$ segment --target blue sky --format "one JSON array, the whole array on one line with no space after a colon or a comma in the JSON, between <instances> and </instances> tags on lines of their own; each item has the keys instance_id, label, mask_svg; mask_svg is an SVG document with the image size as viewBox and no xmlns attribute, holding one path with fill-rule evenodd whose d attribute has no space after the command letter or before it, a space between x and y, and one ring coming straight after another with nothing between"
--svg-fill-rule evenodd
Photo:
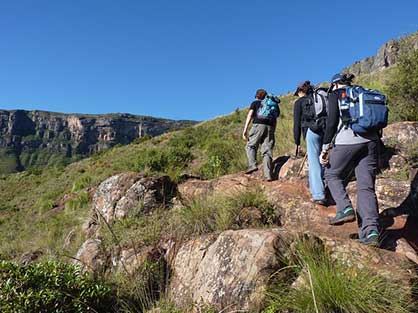
<instances>
[{"instance_id":1,"label":"blue sky","mask_svg":"<svg viewBox=\"0 0 418 313\"><path fill-rule=\"evenodd\" d=\"M418 30L418 0L406 0L395 2L387 0L340 1L216 0L68 0L56 1L32 0L10 1L0 0L0 109L34 109L64 112L97 113L121 112L170 118L203 120L228 113L251 102L255 89L264 88L279 95L293 89L301 79L309 79L315 82L327 80L336 72L355 61L374 54L384 42Z\"/></svg>"}]
</instances>

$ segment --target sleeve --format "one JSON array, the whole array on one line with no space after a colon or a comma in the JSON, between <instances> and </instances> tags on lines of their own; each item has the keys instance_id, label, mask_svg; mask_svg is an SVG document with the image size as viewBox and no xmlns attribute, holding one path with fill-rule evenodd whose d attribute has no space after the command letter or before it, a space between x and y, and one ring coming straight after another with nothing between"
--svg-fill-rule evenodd
<instances>
[{"instance_id":1,"label":"sleeve","mask_svg":"<svg viewBox=\"0 0 418 313\"><path fill-rule=\"evenodd\" d=\"M294 107L294 112L293 116L294 122L293 129L294 141L296 145L300 145L301 127L301 107L299 99L295 102Z\"/></svg>"},{"instance_id":2,"label":"sleeve","mask_svg":"<svg viewBox=\"0 0 418 313\"><path fill-rule=\"evenodd\" d=\"M253 101L250 106L249 109L250 110L254 110L255 112L256 109L257 101Z\"/></svg>"},{"instance_id":3,"label":"sleeve","mask_svg":"<svg viewBox=\"0 0 418 313\"><path fill-rule=\"evenodd\" d=\"M340 118L339 108L338 103L338 95L335 91L329 95L328 106L328 112L327 119L326 128L323 141L323 145L322 149L327 150L332 147L331 146L331 142L333 138L337 131L338 125Z\"/></svg>"}]
</instances>

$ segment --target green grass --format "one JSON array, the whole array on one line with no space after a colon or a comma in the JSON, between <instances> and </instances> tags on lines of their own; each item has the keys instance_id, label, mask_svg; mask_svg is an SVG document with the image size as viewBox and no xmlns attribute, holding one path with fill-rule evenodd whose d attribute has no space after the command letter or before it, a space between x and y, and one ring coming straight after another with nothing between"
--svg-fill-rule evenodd
<instances>
[{"instance_id":1,"label":"green grass","mask_svg":"<svg viewBox=\"0 0 418 313\"><path fill-rule=\"evenodd\" d=\"M320 243L312 239L301 239L289 247L291 252L285 261L283 268L276 273L272 280L277 279L268 292L269 304L263 313L284 312L313 312L328 313L332 312L345 313L366 313L395 312L399 313L416 312L417 307L413 305L411 291L408 287L398 282L389 280L374 273L367 268L348 267L337 260L333 259ZM297 285L291 285L297 277L300 277Z\"/></svg>"},{"instance_id":2,"label":"green grass","mask_svg":"<svg viewBox=\"0 0 418 313\"><path fill-rule=\"evenodd\" d=\"M88 187L95 186L110 176L121 172L132 171L144 172L149 175L160 174L168 174L175 180L180 180L183 174L199 175L203 178L211 178L243 170L246 166L245 142L240 138L247 110L236 110L232 114L214 119L189 128L169 133L153 138L147 138L137 143L113 148L102 152L90 158L64 166L37 167L32 170L0 177L0 225L7 225L0 228L0 237L9 240L0 244L0 255L14 257L26 251L37 248L55 251L58 246L63 244L63 235L57 238L53 248L47 248L43 242L48 242L47 236L52 233L42 233L36 225L45 222L44 214L56 206L64 195L80 191ZM283 96L281 107L282 114L277 125L275 156L281 155L292 150L291 133L293 97ZM89 206L85 207L81 198L76 201L71 200L64 211L56 213L54 218L58 220L59 232L68 233L75 227L79 227L89 212ZM71 214L65 213L72 210L80 213Z\"/></svg>"}]
</instances>

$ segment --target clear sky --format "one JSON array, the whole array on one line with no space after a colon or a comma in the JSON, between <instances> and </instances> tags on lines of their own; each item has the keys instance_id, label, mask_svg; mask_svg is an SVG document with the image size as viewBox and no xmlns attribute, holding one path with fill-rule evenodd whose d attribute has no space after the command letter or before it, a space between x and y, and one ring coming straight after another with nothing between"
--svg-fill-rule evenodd
<instances>
[{"instance_id":1,"label":"clear sky","mask_svg":"<svg viewBox=\"0 0 418 313\"><path fill-rule=\"evenodd\" d=\"M0 0L0 109L34 109L64 112L97 113L121 112L170 118L203 120L228 113L251 102L256 89L262 88L279 95L293 89L300 80L309 79L315 82L328 80L330 76L357 60L375 54L380 45L389 40L418 30L418 0L290 1L268 0L118 0L20 0L12 1Z\"/></svg>"}]
</instances>

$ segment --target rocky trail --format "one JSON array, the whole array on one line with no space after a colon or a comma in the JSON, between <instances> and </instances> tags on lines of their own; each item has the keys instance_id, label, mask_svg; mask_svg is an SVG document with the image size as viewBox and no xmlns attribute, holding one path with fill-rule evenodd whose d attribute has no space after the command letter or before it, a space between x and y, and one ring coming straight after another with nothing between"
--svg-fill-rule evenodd
<instances>
[{"instance_id":1,"label":"rocky trail","mask_svg":"<svg viewBox=\"0 0 418 313\"><path fill-rule=\"evenodd\" d=\"M391 125L385 131L383 139L388 146L391 142L391 153L385 154L386 168L376 181L376 191L380 208L381 224L384 230L381 236L381 248L374 248L365 246L356 241L357 227L356 221L335 227L328 225L328 216L335 214L335 205L326 206L311 204L305 168L299 177L296 176L302 160L283 157L276 159L278 180L270 182L263 181L259 172L249 175L237 173L210 180L189 179L177 185L166 176L149 177L136 173L124 173L108 178L94 191L92 215L83 226L87 239L74 258L89 271L107 270L134 273L147 260L163 259L170 273L166 286L166 291L170 299L182 308L191 302L208 304L223 312L236 310L257 311L261 305L270 276L281 267L280 258L285 254L289 242L301 235L316 238L333 256L349 266L365 267L388 278L406 282L416 279L418 264L418 176L416 167L410 165L408 157L409 149L418 141L418 123L405 122ZM161 238L157 244L148 246L115 246L109 251L102 248L102 232L111 227L114 222L133 215L153 214L153 210L164 207L168 210L174 210L197 198L215 194L232 195L252 190L263 193L273 206L276 219L274 224L256 228L243 226L239 229L208 233L183 240L169 236ZM262 220L262 212L257 208L251 207L242 209L239 215L251 225L251 220ZM349 182L348 187L350 197L355 204L355 182ZM396 172L408 170L409 180L397 179Z\"/></svg>"}]
</instances>

